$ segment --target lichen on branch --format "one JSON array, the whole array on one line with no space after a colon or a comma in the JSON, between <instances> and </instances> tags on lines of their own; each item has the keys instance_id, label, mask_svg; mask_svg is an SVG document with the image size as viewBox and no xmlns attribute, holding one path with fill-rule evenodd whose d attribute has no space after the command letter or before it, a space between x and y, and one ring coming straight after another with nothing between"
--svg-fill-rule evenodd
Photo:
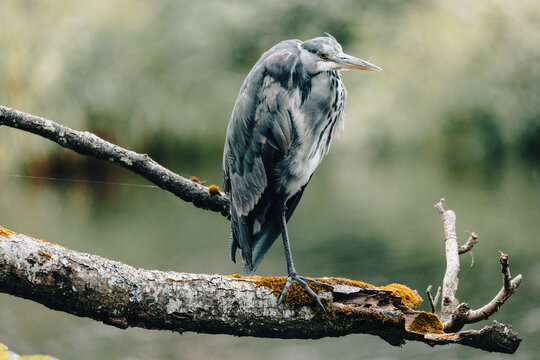
<instances>
[{"instance_id":1,"label":"lichen on branch","mask_svg":"<svg viewBox=\"0 0 540 360\"><path fill-rule=\"evenodd\" d=\"M359 281L342 278L319 278L318 280L334 285L332 290L316 289L324 300L328 311L324 315L300 289L291 292L284 305L277 305L277 297L285 282L284 277L249 277L180 273L141 269L118 262L68 249L60 245L14 232L0 227L0 291L38 302L50 308L93 319L124 329L130 327L171 330L179 332L190 331L203 333L276 338L315 338L341 336L356 333L372 334L382 338L392 345L400 345L408 340L419 341L432 345L455 343L468 345L490 351L514 352L519 344L516 334L507 326L502 333L490 326L465 334L441 334L440 320L435 315L415 310L421 302L417 292L401 284L394 284L378 287ZM486 338L483 334L495 332L512 346L502 347Z\"/></svg>"}]
</instances>

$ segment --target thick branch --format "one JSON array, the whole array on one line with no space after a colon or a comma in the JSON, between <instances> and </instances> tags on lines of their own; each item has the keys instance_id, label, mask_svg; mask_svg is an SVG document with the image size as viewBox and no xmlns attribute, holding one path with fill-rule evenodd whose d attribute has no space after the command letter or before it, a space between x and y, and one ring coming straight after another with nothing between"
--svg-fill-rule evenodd
<instances>
[{"instance_id":1,"label":"thick branch","mask_svg":"<svg viewBox=\"0 0 540 360\"><path fill-rule=\"evenodd\" d=\"M99 257L70 250L59 245L12 232L0 227L0 291L35 301L54 309L94 319L120 328L137 327L218 334L279 338L317 338L355 333L365 333L379 336L395 346L410 340L420 341L433 345L457 343L492 351L513 353L517 348L520 341L514 332L505 327L503 331L491 325L480 330L453 334L443 334L442 325L435 315L413 310L409 305L418 294L401 285L390 285L385 289L350 280L337 278L318 279L334 285L333 292L320 292L329 312L326 316L317 310L309 296L302 296L303 290L292 291L284 306L277 306L277 296L285 282L285 278L272 278L211 275L180 273L141 269Z\"/></svg>"},{"instance_id":2,"label":"thick branch","mask_svg":"<svg viewBox=\"0 0 540 360\"><path fill-rule=\"evenodd\" d=\"M160 165L145 154L140 154L113 144L100 138L92 133L77 131L49 120L6 107L0 105L0 125L4 125L33 133L53 141L66 148L73 150L82 155L88 155L114 163L142 176L159 187L172 193L187 202L191 202L197 207L218 212L225 216L229 216L229 199L222 193L210 193L207 187L184 178Z\"/></svg>"}]
</instances>

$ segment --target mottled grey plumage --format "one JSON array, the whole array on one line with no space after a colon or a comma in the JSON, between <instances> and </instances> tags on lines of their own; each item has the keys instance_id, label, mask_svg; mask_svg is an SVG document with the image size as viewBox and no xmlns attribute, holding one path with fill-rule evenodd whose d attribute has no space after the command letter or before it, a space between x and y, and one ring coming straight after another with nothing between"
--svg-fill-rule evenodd
<instances>
[{"instance_id":1,"label":"mottled grey plumage","mask_svg":"<svg viewBox=\"0 0 540 360\"><path fill-rule=\"evenodd\" d=\"M285 224L293 213L313 172L329 149L332 138L342 123L346 92L338 70L349 68L368 70L380 70L376 66L362 60L343 54L341 45L329 35L302 42L298 40L288 40L279 43L263 54L247 76L239 92L227 130L223 161L224 189L231 199L231 221L230 256L234 262L236 251L240 247L244 263L244 273L250 275L257 269L263 257L277 237L282 233L286 252L289 277L297 276L292 263ZM295 278L290 281L301 282Z\"/></svg>"}]
</instances>

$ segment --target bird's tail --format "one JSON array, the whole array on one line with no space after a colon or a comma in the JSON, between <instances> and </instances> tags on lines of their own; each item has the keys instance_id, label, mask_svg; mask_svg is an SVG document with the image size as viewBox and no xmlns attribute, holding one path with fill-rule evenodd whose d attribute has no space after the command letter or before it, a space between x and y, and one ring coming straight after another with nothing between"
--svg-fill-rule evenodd
<instances>
[{"instance_id":1,"label":"bird's tail","mask_svg":"<svg viewBox=\"0 0 540 360\"><path fill-rule=\"evenodd\" d=\"M252 252L252 263L250 267L247 263L245 263L243 271L244 276L249 276L253 275L259 266L262 260L269 249L275 240L279 237L280 233L280 227L278 223L273 219L267 219L267 221L261 226L261 230L254 237Z\"/></svg>"}]
</instances>

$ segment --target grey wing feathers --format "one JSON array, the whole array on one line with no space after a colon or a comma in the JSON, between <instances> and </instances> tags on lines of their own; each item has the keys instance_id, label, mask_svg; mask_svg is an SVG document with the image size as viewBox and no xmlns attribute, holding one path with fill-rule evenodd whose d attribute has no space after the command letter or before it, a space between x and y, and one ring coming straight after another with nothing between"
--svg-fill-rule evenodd
<instances>
[{"instance_id":1,"label":"grey wing feathers","mask_svg":"<svg viewBox=\"0 0 540 360\"><path fill-rule=\"evenodd\" d=\"M297 41L286 41L277 45L262 56L247 77L239 93L227 131L223 163L225 191L230 194L231 204L232 238L230 242L231 256L232 260L237 247L241 247L244 260L251 268L252 263L253 231L253 219L252 212L267 189L272 176L273 166L277 158L284 156L290 147L293 134L290 109L291 105L288 80L281 77L284 72L292 74L298 61Z\"/></svg>"},{"instance_id":2,"label":"grey wing feathers","mask_svg":"<svg viewBox=\"0 0 540 360\"><path fill-rule=\"evenodd\" d=\"M249 276L253 274L257 269L266 253L279 235L281 230L279 222L279 217L277 213L276 216L267 218L267 222L264 223L254 242L254 246L252 252L252 267L244 266L244 274ZM305 185L299 192L288 200L286 205L287 209L286 220L288 221L294 212L303 194L304 190L307 185Z\"/></svg>"}]
</instances>

